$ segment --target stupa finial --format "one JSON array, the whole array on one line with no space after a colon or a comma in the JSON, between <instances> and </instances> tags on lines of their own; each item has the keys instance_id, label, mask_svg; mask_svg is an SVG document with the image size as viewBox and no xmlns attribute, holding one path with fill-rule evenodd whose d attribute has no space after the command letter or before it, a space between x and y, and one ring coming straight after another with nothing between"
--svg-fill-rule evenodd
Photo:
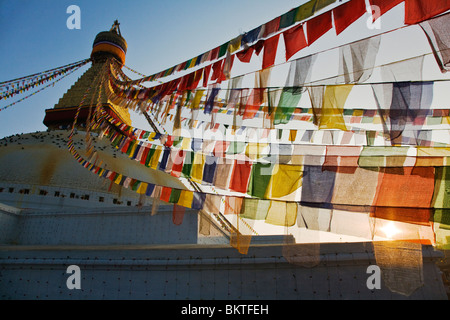
<instances>
[{"instance_id":1,"label":"stupa finial","mask_svg":"<svg viewBox=\"0 0 450 320\"><path fill-rule=\"evenodd\" d=\"M118 21L119 20L115 20L110 30L110 32L114 31L121 36L120 27L119 28L120 24Z\"/></svg>"}]
</instances>

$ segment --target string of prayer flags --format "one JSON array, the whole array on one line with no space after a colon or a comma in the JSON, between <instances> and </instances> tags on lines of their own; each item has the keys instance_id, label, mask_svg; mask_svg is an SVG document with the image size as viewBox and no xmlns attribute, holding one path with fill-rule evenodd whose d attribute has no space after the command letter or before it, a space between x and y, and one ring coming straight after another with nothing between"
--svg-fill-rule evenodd
<instances>
[{"instance_id":1,"label":"string of prayer flags","mask_svg":"<svg viewBox=\"0 0 450 320\"><path fill-rule=\"evenodd\" d=\"M181 225L183 221L186 207L178 205L175 203L174 202L173 207L172 220L174 225Z\"/></svg>"},{"instance_id":2,"label":"string of prayer flags","mask_svg":"<svg viewBox=\"0 0 450 320\"><path fill-rule=\"evenodd\" d=\"M297 8L297 12L296 14L295 21L302 21L314 15L314 13L336 2L336 0L311 0Z\"/></svg>"},{"instance_id":3,"label":"string of prayer flags","mask_svg":"<svg viewBox=\"0 0 450 320\"><path fill-rule=\"evenodd\" d=\"M178 201L178 205L183 207L190 208L191 208L194 198L194 192L186 190L182 190L179 197Z\"/></svg>"}]
</instances>

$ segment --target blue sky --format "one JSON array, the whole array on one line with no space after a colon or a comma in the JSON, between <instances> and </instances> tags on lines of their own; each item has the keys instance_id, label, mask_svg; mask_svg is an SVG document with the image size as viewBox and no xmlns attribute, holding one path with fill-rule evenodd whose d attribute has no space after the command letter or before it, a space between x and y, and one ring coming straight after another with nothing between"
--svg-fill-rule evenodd
<instances>
[{"instance_id":1,"label":"blue sky","mask_svg":"<svg viewBox=\"0 0 450 320\"><path fill-rule=\"evenodd\" d=\"M168 1L138 0L123 1L115 0L98 0L92 1L78 0L0 0L0 38L2 43L0 53L0 82L28 75L88 58L92 48L92 43L97 33L109 29L115 19L119 19L121 31L128 44L126 65L144 74L153 74L191 58L211 49L306 2L306 0L229 0L225 1L213 0ZM45 109L52 108L63 94L89 66L86 66L54 85L26 100L0 112L0 138L14 134L46 130L42 122L45 115ZM66 22L70 15L65 12L70 5L78 5L81 10L81 30L69 30L66 26ZM17 96L0 102L0 108L21 98Z\"/></svg>"}]
</instances>

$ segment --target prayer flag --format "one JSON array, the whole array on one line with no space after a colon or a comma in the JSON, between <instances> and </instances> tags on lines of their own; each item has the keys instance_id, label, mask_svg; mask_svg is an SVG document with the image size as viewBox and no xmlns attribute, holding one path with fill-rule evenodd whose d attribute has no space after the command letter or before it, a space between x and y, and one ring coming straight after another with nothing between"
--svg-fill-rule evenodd
<instances>
[{"instance_id":1,"label":"prayer flag","mask_svg":"<svg viewBox=\"0 0 450 320\"><path fill-rule=\"evenodd\" d=\"M433 17L450 9L450 0L405 0L405 24L415 24Z\"/></svg>"},{"instance_id":2,"label":"prayer flag","mask_svg":"<svg viewBox=\"0 0 450 320\"><path fill-rule=\"evenodd\" d=\"M405 1L406 0L369 0L370 5L379 7L380 11L380 16L381 16L396 6ZM375 20L380 17L374 16L373 17L373 21L375 21Z\"/></svg>"},{"instance_id":3,"label":"prayer flag","mask_svg":"<svg viewBox=\"0 0 450 320\"><path fill-rule=\"evenodd\" d=\"M279 39L279 34L275 35L270 38L265 40L264 43L264 47L263 62L262 69L265 69L270 67L274 65L275 60L277 52L278 45Z\"/></svg>"},{"instance_id":4,"label":"prayer flag","mask_svg":"<svg viewBox=\"0 0 450 320\"><path fill-rule=\"evenodd\" d=\"M297 217L297 203L293 202L274 201L270 201L270 205L265 222L269 224L288 227L294 225Z\"/></svg>"},{"instance_id":5,"label":"prayer flag","mask_svg":"<svg viewBox=\"0 0 450 320\"><path fill-rule=\"evenodd\" d=\"M283 36L285 45L285 51L286 61L290 59L293 55L308 45L306 39L305 33L304 32L303 25L300 25L293 28L287 30L283 32Z\"/></svg>"},{"instance_id":6,"label":"prayer flag","mask_svg":"<svg viewBox=\"0 0 450 320\"><path fill-rule=\"evenodd\" d=\"M307 27L307 40L309 46L327 32L332 29L332 15L331 11L328 11L307 21L306 23Z\"/></svg>"},{"instance_id":7,"label":"prayer flag","mask_svg":"<svg viewBox=\"0 0 450 320\"><path fill-rule=\"evenodd\" d=\"M298 165L276 164L274 168L272 177L270 182L270 186L266 192L266 198L280 198L291 194L301 187L302 183L303 171L303 167Z\"/></svg>"},{"instance_id":8,"label":"prayer flag","mask_svg":"<svg viewBox=\"0 0 450 320\"><path fill-rule=\"evenodd\" d=\"M337 36L342 32L349 26L357 20L366 13L366 7L365 0L352 0L340 5L333 9L334 23Z\"/></svg>"},{"instance_id":9,"label":"prayer flag","mask_svg":"<svg viewBox=\"0 0 450 320\"><path fill-rule=\"evenodd\" d=\"M252 167L252 163L248 161L235 160L229 188L234 191L244 193L246 193L249 179Z\"/></svg>"}]
</instances>

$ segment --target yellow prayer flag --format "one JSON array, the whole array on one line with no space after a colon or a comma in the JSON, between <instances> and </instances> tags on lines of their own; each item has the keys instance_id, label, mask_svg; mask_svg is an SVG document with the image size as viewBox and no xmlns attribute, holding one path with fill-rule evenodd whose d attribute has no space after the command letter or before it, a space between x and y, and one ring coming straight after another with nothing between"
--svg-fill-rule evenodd
<instances>
[{"instance_id":1,"label":"yellow prayer flag","mask_svg":"<svg viewBox=\"0 0 450 320\"><path fill-rule=\"evenodd\" d=\"M160 155L162 151L162 147L161 146L157 146L151 159L149 165L152 169L157 169L157 168L159 161Z\"/></svg>"},{"instance_id":2,"label":"yellow prayer flag","mask_svg":"<svg viewBox=\"0 0 450 320\"><path fill-rule=\"evenodd\" d=\"M138 143L135 143L132 147L132 148L129 154L129 158L131 158L133 156L138 145Z\"/></svg>"},{"instance_id":3,"label":"yellow prayer flag","mask_svg":"<svg viewBox=\"0 0 450 320\"><path fill-rule=\"evenodd\" d=\"M245 155L249 158L253 160L257 159L263 156L268 154L268 152L267 147L268 149L269 144L265 143L253 143L249 142L246 147Z\"/></svg>"},{"instance_id":4,"label":"yellow prayer flag","mask_svg":"<svg viewBox=\"0 0 450 320\"><path fill-rule=\"evenodd\" d=\"M195 194L191 191L186 190L182 190L177 204L184 207L189 208L191 208L194 195Z\"/></svg>"},{"instance_id":5,"label":"yellow prayer flag","mask_svg":"<svg viewBox=\"0 0 450 320\"><path fill-rule=\"evenodd\" d=\"M297 203L293 202L271 201L270 205L265 222L269 224L281 226L294 226L297 216Z\"/></svg>"},{"instance_id":6,"label":"yellow prayer flag","mask_svg":"<svg viewBox=\"0 0 450 320\"><path fill-rule=\"evenodd\" d=\"M294 141L295 141L297 134L297 130L290 130L289 141L293 142Z\"/></svg>"},{"instance_id":7,"label":"yellow prayer flag","mask_svg":"<svg viewBox=\"0 0 450 320\"><path fill-rule=\"evenodd\" d=\"M148 137L149 142L150 141L153 140L156 135L156 133L155 132L151 132Z\"/></svg>"},{"instance_id":8,"label":"yellow prayer flag","mask_svg":"<svg viewBox=\"0 0 450 320\"><path fill-rule=\"evenodd\" d=\"M196 57L192 59L188 67L189 68L190 68L194 67L198 57Z\"/></svg>"},{"instance_id":9,"label":"yellow prayer flag","mask_svg":"<svg viewBox=\"0 0 450 320\"><path fill-rule=\"evenodd\" d=\"M141 183L138 188L137 191L138 194L145 194L148 186L148 183L142 182Z\"/></svg>"},{"instance_id":10,"label":"yellow prayer flag","mask_svg":"<svg viewBox=\"0 0 450 320\"><path fill-rule=\"evenodd\" d=\"M194 98L191 105L191 109L195 110L198 109L200 103L203 96L205 92L205 90L197 90L195 94Z\"/></svg>"},{"instance_id":11,"label":"yellow prayer flag","mask_svg":"<svg viewBox=\"0 0 450 320\"><path fill-rule=\"evenodd\" d=\"M122 174L119 174L115 177L114 182L114 183L119 184L121 182L122 178Z\"/></svg>"},{"instance_id":12,"label":"yellow prayer flag","mask_svg":"<svg viewBox=\"0 0 450 320\"><path fill-rule=\"evenodd\" d=\"M339 129L344 131L348 131L343 117L344 104L354 85L340 85L338 86L327 86L324 95L323 100L323 104L320 112L319 125L319 129Z\"/></svg>"},{"instance_id":13,"label":"yellow prayer flag","mask_svg":"<svg viewBox=\"0 0 450 320\"><path fill-rule=\"evenodd\" d=\"M353 116L363 116L364 112L364 110L359 110L359 109L357 110L353 110Z\"/></svg>"},{"instance_id":14,"label":"yellow prayer flag","mask_svg":"<svg viewBox=\"0 0 450 320\"><path fill-rule=\"evenodd\" d=\"M190 150L191 142L191 138L183 137L181 148L183 150Z\"/></svg>"},{"instance_id":15,"label":"yellow prayer flag","mask_svg":"<svg viewBox=\"0 0 450 320\"><path fill-rule=\"evenodd\" d=\"M203 174L203 170L205 162L205 155L201 153L195 153L194 159L192 167L191 177L194 182L200 183L202 182Z\"/></svg>"},{"instance_id":16,"label":"yellow prayer flag","mask_svg":"<svg viewBox=\"0 0 450 320\"><path fill-rule=\"evenodd\" d=\"M241 45L241 43L242 35L239 36L230 41L228 49L229 52L232 53L240 49Z\"/></svg>"},{"instance_id":17,"label":"yellow prayer flag","mask_svg":"<svg viewBox=\"0 0 450 320\"><path fill-rule=\"evenodd\" d=\"M268 198L280 198L288 195L294 192L301 187L302 183L303 171L303 166L297 165L280 164L276 164L273 171L273 175L267 189L266 196Z\"/></svg>"}]
</instances>

